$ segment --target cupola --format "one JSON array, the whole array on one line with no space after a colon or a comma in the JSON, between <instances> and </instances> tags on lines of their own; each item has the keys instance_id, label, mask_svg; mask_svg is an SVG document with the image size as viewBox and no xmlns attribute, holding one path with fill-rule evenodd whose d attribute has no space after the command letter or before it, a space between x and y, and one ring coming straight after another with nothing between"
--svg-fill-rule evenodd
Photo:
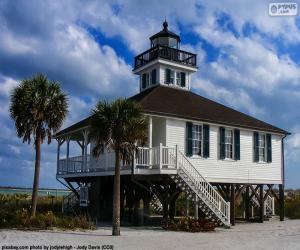
<instances>
[{"instance_id":1,"label":"cupola","mask_svg":"<svg viewBox=\"0 0 300 250\"><path fill-rule=\"evenodd\" d=\"M180 49L180 43L181 41L180 36L169 30L167 21L163 21L163 29L159 32L150 37L150 48L136 57L135 56L133 73L134 73L140 76L140 91L143 91L147 89L158 85L162 85L185 90L190 90L191 74L197 71L197 67L196 54L186 51Z\"/></svg>"},{"instance_id":2,"label":"cupola","mask_svg":"<svg viewBox=\"0 0 300 250\"><path fill-rule=\"evenodd\" d=\"M163 30L162 30L149 38L151 42L150 44L152 49L152 47L156 47L157 45L166 46L172 48L179 49L180 41L180 36L168 30L168 25L167 21L164 21L163 26Z\"/></svg>"}]
</instances>

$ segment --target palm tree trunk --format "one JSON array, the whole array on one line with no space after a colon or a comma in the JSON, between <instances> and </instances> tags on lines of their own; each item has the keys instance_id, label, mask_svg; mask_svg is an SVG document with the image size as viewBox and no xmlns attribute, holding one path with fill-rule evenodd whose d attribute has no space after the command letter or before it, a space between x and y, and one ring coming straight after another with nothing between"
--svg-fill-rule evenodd
<instances>
[{"instance_id":1,"label":"palm tree trunk","mask_svg":"<svg viewBox=\"0 0 300 250\"><path fill-rule=\"evenodd\" d=\"M40 132L37 132L35 146L36 153L35 158L35 169L33 186L32 199L32 201L31 206L32 204L31 212L31 216L34 217L35 217L36 213L36 209L38 196L39 183L40 165L41 151L40 153L41 141L41 137Z\"/></svg>"},{"instance_id":2,"label":"palm tree trunk","mask_svg":"<svg viewBox=\"0 0 300 250\"><path fill-rule=\"evenodd\" d=\"M114 186L114 192L113 211L113 222L112 235L117 236L121 235L120 234L120 153L118 149L116 149L115 152L115 167Z\"/></svg>"}]
</instances>

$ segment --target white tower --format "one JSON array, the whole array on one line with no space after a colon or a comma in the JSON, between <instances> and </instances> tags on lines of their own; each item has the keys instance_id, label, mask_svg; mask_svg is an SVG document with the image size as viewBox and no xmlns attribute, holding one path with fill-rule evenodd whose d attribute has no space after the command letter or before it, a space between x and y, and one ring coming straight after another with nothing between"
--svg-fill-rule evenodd
<instances>
[{"instance_id":1,"label":"white tower","mask_svg":"<svg viewBox=\"0 0 300 250\"><path fill-rule=\"evenodd\" d=\"M140 91L143 91L157 85L165 85L186 90L190 90L191 74L197 71L196 58L196 54L180 50L180 37L176 34L168 30L168 24L165 20L163 24L163 30L150 37L150 49L135 57L135 60L133 72L140 76Z\"/></svg>"}]
</instances>

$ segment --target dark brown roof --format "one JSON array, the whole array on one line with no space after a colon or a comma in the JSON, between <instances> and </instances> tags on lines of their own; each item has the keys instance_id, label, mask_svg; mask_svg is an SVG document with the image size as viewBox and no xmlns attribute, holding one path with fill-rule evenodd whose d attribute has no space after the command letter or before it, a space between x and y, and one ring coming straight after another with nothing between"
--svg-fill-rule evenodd
<instances>
[{"instance_id":1,"label":"dark brown roof","mask_svg":"<svg viewBox=\"0 0 300 250\"><path fill-rule=\"evenodd\" d=\"M130 99L136 101L141 104L144 109L145 113L161 115L202 121L203 122L209 122L232 126L265 131L283 134L289 134L288 132L238 111L198 95L192 92L174 88L162 86L156 86L131 97ZM88 125L88 118L85 119L59 132L57 135L63 134L83 126Z\"/></svg>"}]
</instances>

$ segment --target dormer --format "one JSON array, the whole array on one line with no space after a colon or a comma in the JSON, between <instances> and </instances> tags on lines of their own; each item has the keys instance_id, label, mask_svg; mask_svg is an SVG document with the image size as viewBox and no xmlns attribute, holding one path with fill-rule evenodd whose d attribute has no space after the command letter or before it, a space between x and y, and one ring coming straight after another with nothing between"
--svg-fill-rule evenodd
<instances>
[{"instance_id":1,"label":"dormer","mask_svg":"<svg viewBox=\"0 0 300 250\"><path fill-rule=\"evenodd\" d=\"M163 24L163 29L156 34L150 37L150 49L135 57L135 60L133 72L140 76L140 92L157 85L166 85L170 87L179 88L185 90L190 90L191 74L197 71L196 58L196 54L191 53L186 51L180 50L180 36L168 30L168 24L165 20Z\"/></svg>"}]
</instances>

